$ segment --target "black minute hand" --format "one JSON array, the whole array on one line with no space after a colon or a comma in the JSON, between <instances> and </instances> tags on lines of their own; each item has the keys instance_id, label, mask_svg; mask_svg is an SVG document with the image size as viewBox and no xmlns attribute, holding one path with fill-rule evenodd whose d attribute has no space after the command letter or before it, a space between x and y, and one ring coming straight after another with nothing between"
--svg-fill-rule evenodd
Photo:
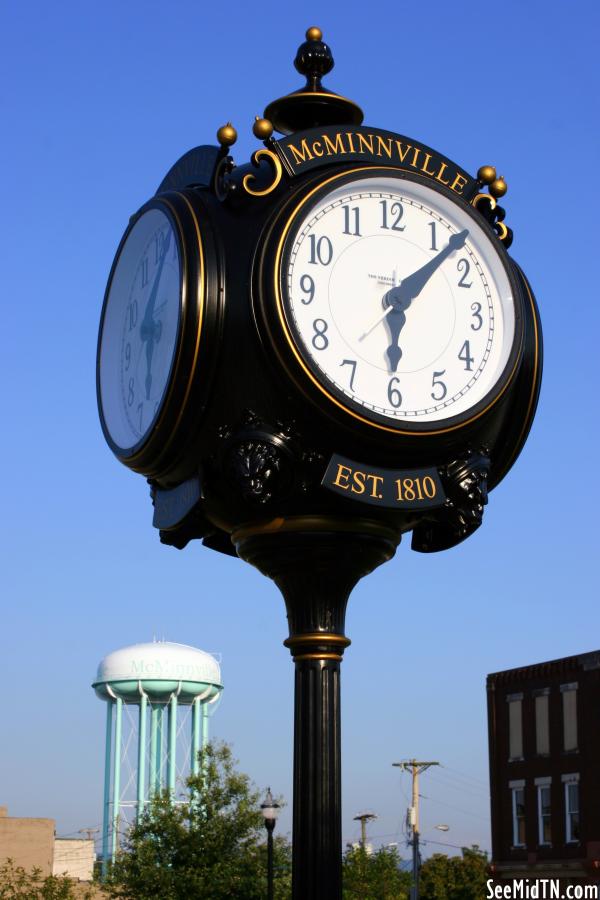
<instances>
[{"instance_id":1,"label":"black minute hand","mask_svg":"<svg viewBox=\"0 0 600 900\"><path fill-rule=\"evenodd\" d=\"M146 397L149 400L152 382L151 366L155 342L159 340L161 331L160 324L154 322L154 310L158 293L159 285L165 260L170 244L171 232L169 231L164 241L162 253L159 261L157 270L146 307L140 329L141 340L146 343L146 357L147 369L145 381Z\"/></svg>"},{"instance_id":2,"label":"black minute hand","mask_svg":"<svg viewBox=\"0 0 600 900\"><path fill-rule=\"evenodd\" d=\"M399 343L400 333L406 322L405 312L435 272L448 256L456 250L462 248L468 235L468 229L458 233L450 236L448 244L431 260L414 273L402 280L401 284L387 292L384 296L383 301L387 308L384 314L390 335L390 344L386 351L391 371L396 372L402 353Z\"/></svg>"},{"instance_id":3,"label":"black minute hand","mask_svg":"<svg viewBox=\"0 0 600 900\"><path fill-rule=\"evenodd\" d=\"M401 284L387 292L386 298L392 306L406 309L406 303L411 301L417 297L431 277L448 256L456 250L463 247L469 233L466 229L451 236L447 245L435 257L414 273L402 280Z\"/></svg>"}]
</instances>

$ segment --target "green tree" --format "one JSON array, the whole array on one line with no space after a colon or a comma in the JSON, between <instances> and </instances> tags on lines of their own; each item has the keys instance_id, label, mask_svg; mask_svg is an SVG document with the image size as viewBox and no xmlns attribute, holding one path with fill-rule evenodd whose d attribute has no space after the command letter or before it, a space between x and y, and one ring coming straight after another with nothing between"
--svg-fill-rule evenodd
<instances>
[{"instance_id":1,"label":"green tree","mask_svg":"<svg viewBox=\"0 0 600 900\"><path fill-rule=\"evenodd\" d=\"M207 746L201 753L200 773L187 779L188 790L181 801L173 803L167 791L155 797L138 823L132 826L108 876L106 887L111 897L133 900L228 900L235 898L263 900L266 892L266 834L259 806L260 798L247 776L237 771L229 746L222 744ZM282 837L274 839L275 896L282 899L290 896L291 877L290 847Z\"/></svg>"},{"instance_id":2,"label":"green tree","mask_svg":"<svg viewBox=\"0 0 600 900\"><path fill-rule=\"evenodd\" d=\"M343 857L343 894L344 900L404 900L409 896L411 878L408 873L400 870L400 859L396 848L383 848L368 854L363 847L349 848Z\"/></svg>"},{"instance_id":3,"label":"green tree","mask_svg":"<svg viewBox=\"0 0 600 900\"><path fill-rule=\"evenodd\" d=\"M473 848L463 848L461 856L450 857L437 853L425 861L421 869L420 882L420 900L479 900L486 895L486 887L488 859L486 854L474 846Z\"/></svg>"},{"instance_id":4,"label":"green tree","mask_svg":"<svg viewBox=\"0 0 600 900\"><path fill-rule=\"evenodd\" d=\"M17 866L10 858L0 865L0 900L91 900L93 895L90 890L84 888L83 893L76 889L71 879L66 876L43 876L39 867L27 872L23 867Z\"/></svg>"}]
</instances>

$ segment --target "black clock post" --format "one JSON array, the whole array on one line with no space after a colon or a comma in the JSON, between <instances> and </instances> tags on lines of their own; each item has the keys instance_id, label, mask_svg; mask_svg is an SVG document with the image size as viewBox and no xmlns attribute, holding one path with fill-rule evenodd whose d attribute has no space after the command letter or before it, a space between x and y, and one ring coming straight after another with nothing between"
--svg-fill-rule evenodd
<instances>
[{"instance_id":1,"label":"black clock post","mask_svg":"<svg viewBox=\"0 0 600 900\"><path fill-rule=\"evenodd\" d=\"M340 666L344 650L350 643L344 632L346 606L350 592L359 579L393 556L400 536L395 530L375 520L300 516L272 526L242 527L232 535L238 554L274 581L285 598L290 634L286 641L295 662L293 856L294 898L341 898L341 761Z\"/></svg>"},{"instance_id":2,"label":"black clock post","mask_svg":"<svg viewBox=\"0 0 600 900\"><path fill-rule=\"evenodd\" d=\"M340 663L349 641L344 627L348 598L357 581L393 556L402 536L412 532L411 549L425 554L450 549L473 534L481 524L489 493L511 469L525 442L535 413L541 378L541 331L536 302L524 273L507 252L513 237L499 202L507 187L492 166L481 166L475 178L440 152L390 130L363 126L360 107L320 82L334 65L331 51L317 28L310 28L294 62L307 84L269 104L252 129L262 143L247 164L236 165L230 152L237 135L230 123L218 130L218 145L194 147L172 166L154 195L129 221L110 274L101 317L97 367L98 400L103 433L116 458L149 480L156 527L163 543L182 550L192 539L252 564L277 584L285 600L295 672L293 849L293 900L341 900Z\"/></svg>"}]
</instances>

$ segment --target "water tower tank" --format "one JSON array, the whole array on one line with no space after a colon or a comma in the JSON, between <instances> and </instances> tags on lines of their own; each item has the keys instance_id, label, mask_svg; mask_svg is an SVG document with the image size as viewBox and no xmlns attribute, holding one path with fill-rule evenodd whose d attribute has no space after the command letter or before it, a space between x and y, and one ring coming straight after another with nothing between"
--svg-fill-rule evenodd
<instances>
[{"instance_id":1,"label":"water tower tank","mask_svg":"<svg viewBox=\"0 0 600 900\"><path fill-rule=\"evenodd\" d=\"M123 833L133 814L139 818L152 795L166 788L175 796L177 784L183 785L188 775L198 771L198 753L208 740L208 718L218 704L222 689L220 667L216 658L207 652L179 643L156 641L132 645L110 653L101 661L93 686L98 697L107 703L103 841L103 866L114 856L118 845L118 835Z\"/></svg>"}]
</instances>

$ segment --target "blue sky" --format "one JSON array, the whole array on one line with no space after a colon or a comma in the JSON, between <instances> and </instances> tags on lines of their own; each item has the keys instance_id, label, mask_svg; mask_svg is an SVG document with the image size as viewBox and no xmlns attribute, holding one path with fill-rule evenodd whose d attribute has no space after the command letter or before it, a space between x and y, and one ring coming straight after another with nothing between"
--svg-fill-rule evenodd
<instances>
[{"instance_id":1,"label":"blue sky","mask_svg":"<svg viewBox=\"0 0 600 900\"><path fill-rule=\"evenodd\" d=\"M270 100L302 84L291 63L307 26L317 23L333 50L337 66L325 82L362 105L366 124L398 131L433 147L474 174L481 164L494 164L510 185L504 204L515 238L511 253L525 269L538 297L544 329L546 359L541 401L531 437L508 478L491 494L483 528L465 544L440 556L419 556L404 542L394 560L357 586L349 605L347 632L353 642L343 662L344 840L358 837L354 815L368 807L380 816L369 828L375 842L401 841L409 784L390 764L413 755L445 764L422 778L422 830L432 842L489 846L485 675L496 670L598 648L597 526L598 366L598 94L597 53L599 14L596 2L410 4L380 2L375 8L352 2L308 3L297 11L268 0L258 6L143 2L65 3L4 3L1 53L3 213L0 219L3 275L1 379L3 420L1 548L3 735L0 752L0 799L14 815L55 817L60 835L100 823L104 710L90 688L98 661L110 650L157 635L221 653L225 696L213 722L215 735L233 744L242 769L289 800L280 828L290 830L293 667L282 641L287 635L283 602L272 584L246 565L193 544L181 553L158 542L146 482L117 463L103 441L95 404L95 352L101 303L110 264L129 216L150 197L173 162L194 145L213 142L216 129L230 119L240 133L234 156L242 163L257 146L250 127Z\"/></svg>"}]
</instances>

